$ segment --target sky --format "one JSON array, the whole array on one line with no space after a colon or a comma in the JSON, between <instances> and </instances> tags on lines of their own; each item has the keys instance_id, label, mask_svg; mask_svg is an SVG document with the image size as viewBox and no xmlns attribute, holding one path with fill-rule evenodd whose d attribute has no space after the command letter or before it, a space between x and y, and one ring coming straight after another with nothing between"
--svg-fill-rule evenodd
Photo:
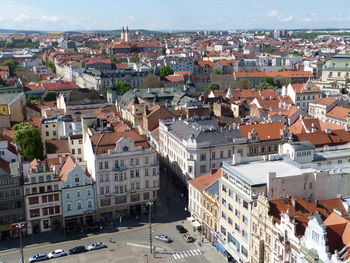
<instances>
[{"instance_id":1,"label":"sky","mask_svg":"<svg viewBox=\"0 0 350 263\"><path fill-rule=\"evenodd\" d=\"M321 28L350 28L350 0L209 0L178 0L174 1L166 0L0 0L0 29L7 29L62 31L69 30L110 30L119 29L124 25L128 25L130 29L167 30L224 30L266 28L270 29Z\"/></svg>"}]
</instances>

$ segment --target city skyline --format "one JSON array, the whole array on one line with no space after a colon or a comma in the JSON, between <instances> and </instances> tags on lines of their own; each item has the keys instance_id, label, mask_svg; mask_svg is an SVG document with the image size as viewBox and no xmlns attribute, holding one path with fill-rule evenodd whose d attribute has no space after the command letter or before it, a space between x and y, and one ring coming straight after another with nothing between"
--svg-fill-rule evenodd
<instances>
[{"instance_id":1,"label":"city skyline","mask_svg":"<svg viewBox=\"0 0 350 263\"><path fill-rule=\"evenodd\" d=\"M346 12L346 0L335 0L333 4L326 7L326 0L305 2L300 0L279 2L275 0L267 1L248 0L243 2L235 0L193 0L189 2L180 0L173 4L166 4L159 0L148 1L146 6L141 0L129 2L116 3L105 0L94 2L90 0L84 1L71 1L63 0L57 5L44 1L2 0L0 14L0 28L18 30L55 30L59 31L76 30L113 30L120 29L121 25L128 25L130 29L163 30L219 30L264 28L268 29L329 28L344 28L349 26L350 17Z\"/></svg>"}]
</instances>

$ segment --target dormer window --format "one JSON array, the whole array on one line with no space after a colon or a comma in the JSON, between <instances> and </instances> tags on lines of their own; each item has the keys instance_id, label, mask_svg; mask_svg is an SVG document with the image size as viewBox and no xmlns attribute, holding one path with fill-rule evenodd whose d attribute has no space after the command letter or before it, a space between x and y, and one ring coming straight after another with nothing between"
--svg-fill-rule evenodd
<instances>
[{"instance_id":1,"label":"dormer window","mask_svg":"<svg viewBox=\"0 0 350 263\"><path fill-rule=\"evenodd\" d=\"M123 149L124 152L127 152L129 150L128 146L124 146Z\"/></svg>"}]
</instances>

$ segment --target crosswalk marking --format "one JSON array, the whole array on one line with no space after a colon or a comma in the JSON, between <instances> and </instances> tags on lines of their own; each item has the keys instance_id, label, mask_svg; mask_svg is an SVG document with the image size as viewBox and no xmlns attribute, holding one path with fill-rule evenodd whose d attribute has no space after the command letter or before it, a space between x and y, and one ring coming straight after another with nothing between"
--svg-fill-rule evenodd
<instances>
[{"instance_id":1,"label":"crosswalk marking","mask_svg":"<svg viewBox=\"0 0 350 263\"><path fill-rule=\"evenodd\" d=\"M204 253L199 249L191 249L193 250L181 251L172 253L172 255L174 259L178 259L190 257L195 256L201 255Z\"/></svg>"}]
</instances>

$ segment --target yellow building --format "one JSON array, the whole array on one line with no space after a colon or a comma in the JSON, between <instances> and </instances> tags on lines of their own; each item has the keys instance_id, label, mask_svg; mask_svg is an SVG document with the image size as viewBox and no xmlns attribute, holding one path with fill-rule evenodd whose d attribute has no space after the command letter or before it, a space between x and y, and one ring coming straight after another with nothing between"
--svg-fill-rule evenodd
<instances>
[{"instance_id":1,"label":"yellow building","mask_svg":"<svg viewBox=\"0 0 350 263\"><path fill-rule=\"evenodd\" d=\"M219 221L219 193L220 183L219 179L205 189L202 193L202 234L213 244L215 240L215 234L218 230Z\"/></svg>"},{"instance_id":2,"label":"yellow building","mask_svg":"<svg viewBox=\"0 0 350 263\"><path fill-rule=\"evenodd\" d=\"M9 108L7 104L0 104L0 114L3 115L9 115Z\"/></svg>"},{"instance_id":3,"label":"yellow building","mask_svg":"<svg viewBox=\"0 0 350 263\"><path fill-rule=\"evenodd\" d=\"M272 246L273 229L274 225L273 221L273 217L269 213L269 203L268 198L260 194L256 202L256 206L252 208L251 215L251 243L250 245L251 263L264 263L272 262L273 244Z\"/></svg>"}]
</instances>

